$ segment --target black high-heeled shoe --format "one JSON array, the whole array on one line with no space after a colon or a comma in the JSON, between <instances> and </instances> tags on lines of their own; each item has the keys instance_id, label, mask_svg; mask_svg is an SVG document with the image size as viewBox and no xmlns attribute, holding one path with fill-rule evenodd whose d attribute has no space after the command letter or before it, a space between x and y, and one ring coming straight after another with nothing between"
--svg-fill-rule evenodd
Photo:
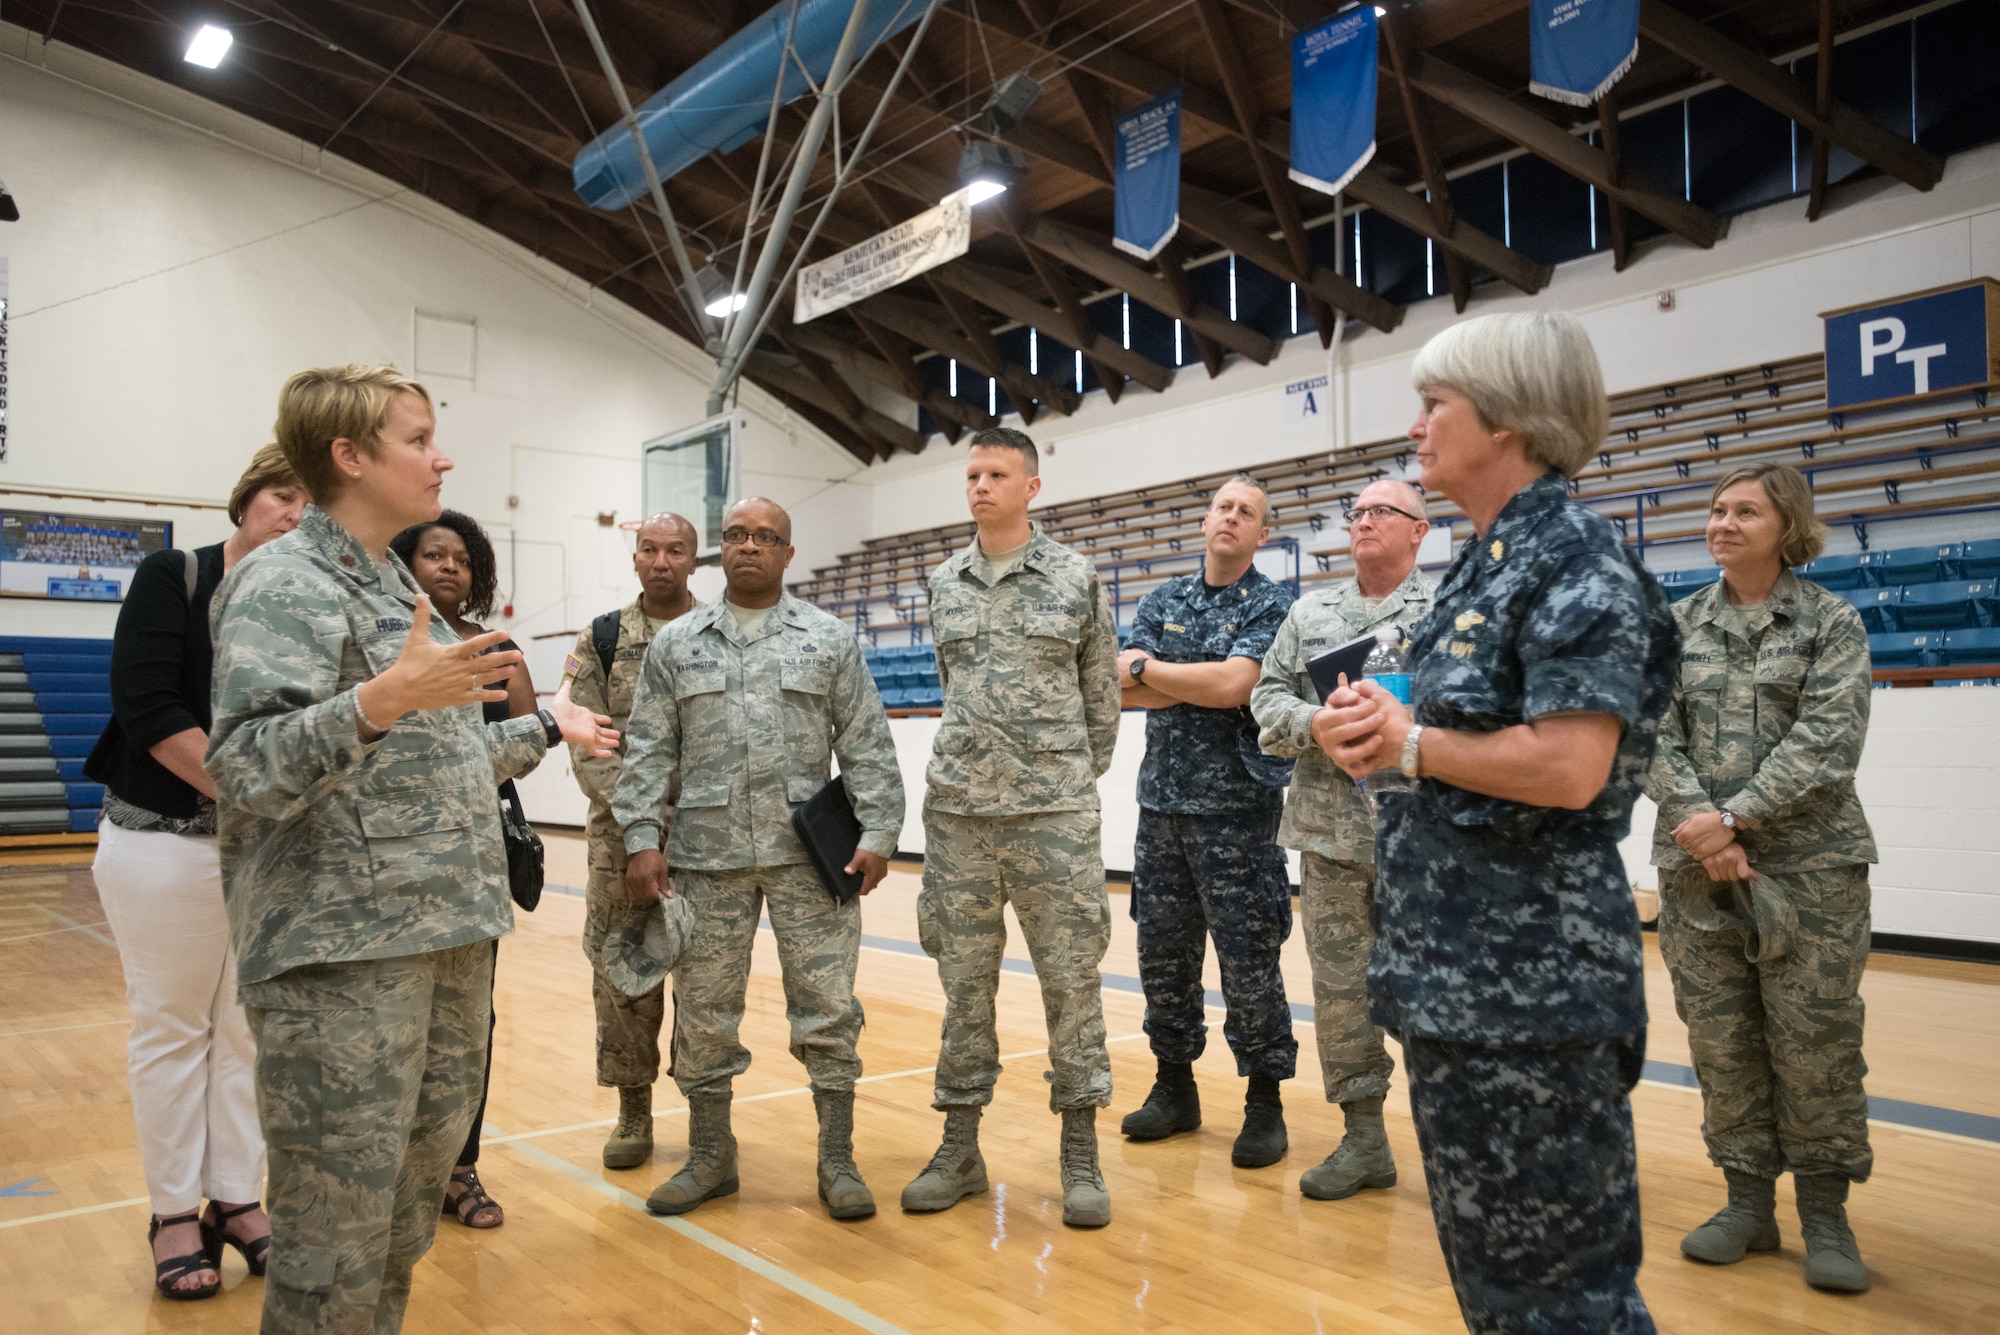
<instances>
[{"instance_id":1,"label":"black high-heeled shoe","mask_svg":"<svg viewBox=\"0 0 2000 1335\"><path fill-rule=\"evenodd\" d=\"M262 1202L254 1202L223 1211L219 1202L211 1201L200 1218L204 1248L218 1274L224 1245L235 1248L245 1261L252 1277L265 1275L270 1247L270 1235L246 1242L228 1233L226 1227L227 1221L260 1208Z\"/></svg>"},{"instance_id":2,"label":"black high-heeled shoe","mask_svg":"<svg viewBox=\"0 0 2000 1335\"><path fill-rule=\"evenodd\" d=\"M194 1222L202 1228L203 1244L201 1251L156 1261L156 1289L169 1300L186 1301L210 1298L221 1292L219 1276L208 1284L192 1288L177 1287L179 1281L200 1271L217 1269L207 1247L207 1229L195 1211L166 1218L155 1216L149 1226L147 1241L149 1250L163 1226Z\"/></svg>"}]
</instances>

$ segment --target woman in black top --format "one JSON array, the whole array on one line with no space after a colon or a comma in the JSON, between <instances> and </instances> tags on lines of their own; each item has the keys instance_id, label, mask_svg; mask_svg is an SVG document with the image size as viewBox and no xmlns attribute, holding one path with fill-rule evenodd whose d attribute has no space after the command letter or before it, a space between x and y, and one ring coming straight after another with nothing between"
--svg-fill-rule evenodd
<instances>
[{"instance_id":1,"label":"woman in black top","mask_svg":"<svg viewBox=\"0 0 2000 1335\"><path fill-rule=\"evenodd\" d=\"M404 530L391 541L391 548L405 563L435 609L462 639L486 633L486 628L472 619L491 615L497 593L497 560L491 543L479 523L462 513L446 508L437 520ZM491 1062L491 1038L494 1022L489 1016L489 1044L480 1100L464 1147L447 1188L444 1209L468 1227L484 1229L502 1225L505 1211L484 1190L476 1171ZM487 723L532 714L538 709L525 661L506 679L507 700L482 705ZM501 802L516 798L512 779L499 787ZM518 645L509 638L495 649L518 651ZM498 938L493 940L497 968Z\"/></svg>"},{"instance_id":2,"label":"woman in black top","mask_svg":"<svg viewBox=\"0 0 2000 1335\"><path fill-rule=\"evenodd\" d=\"M86 776L106 786L93 878L120 953L132 1017L128 1061L134 1119L148 1178L157 1287L170 1299L199 1299L218 1293L221 1250L226 1241L262 1274L270 1226L259 1202L265 1155L253 1088L253 1041L236 993L235 966L220 884L214 785L201 765L211 724L209 601L223 577L256 548L296 527L308 496L275 444L258 450L231 494L227 513L236 530L224 542L204 548L156 552L137 567L116 626L111 667L112 718L84 766ZM204 1215L194 1213L204 1196L211 1202Z\"/></svg>"}]
</instances>

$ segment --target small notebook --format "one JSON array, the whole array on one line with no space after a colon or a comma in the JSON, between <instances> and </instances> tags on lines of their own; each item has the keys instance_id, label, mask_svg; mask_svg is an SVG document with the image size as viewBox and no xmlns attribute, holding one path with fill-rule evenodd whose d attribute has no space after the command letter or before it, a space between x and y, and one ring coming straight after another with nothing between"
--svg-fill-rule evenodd
<instances>
[{"instance_id":1,"label":"small notebook","mask_svg":"<svg viewBox=\"0 0 2000 1335\"><path fill-rule=\"evenodd\" d=\"M1363 677L1363 666L1376 645L1376 633L1372 631L1363 636L1324 652L1308 661L1307 670L1322 703L1338 688L1340 675L1345 674L1351 685Z\"/></svg>"},{"instance_id":2,"label":"small notebook","mask_svg":"<svg viewBox=\"0 0 2000 1335\"><path fill-rule=\"evenodd\" d=\"M791 824L826 889L842 904L859 894L863 877L843 870L853 858L861 837L862 829L841 778L836 776L810 798L793 808Z\"/></svg>"}]
</instances>

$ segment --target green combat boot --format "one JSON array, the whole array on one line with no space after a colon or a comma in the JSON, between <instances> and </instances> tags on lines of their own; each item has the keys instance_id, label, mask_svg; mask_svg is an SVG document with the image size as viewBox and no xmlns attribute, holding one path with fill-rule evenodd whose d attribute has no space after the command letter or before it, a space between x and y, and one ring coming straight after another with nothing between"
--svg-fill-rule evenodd
<instances>
[{"instance_id":1,"label":"green combat boot","mask_svg":"<svg viewBox=\"0 0 2000 1335\"><path fill-rule=\"evenodd\" d=\"M1193 1077L1191 1064L1160 1061L1154 1086L1142 1106L1123 1119L1120 1128L1122 1134L1135 1140L1146 1141L1162 1139L1199 1128L1202 1120L1199 1095Z\"/></svg>"},{"instance_id":2,"label":"green combat boot","mask_svg":"<svg viewBox=\"0 0 2000 1335\"><path fill-rule=\"evenodd\" d=\"M1775 1218L1776 1181L1733 1169L1724 1169L1729 1201L1725 1208L1685 1236L1681 1243L1682 1253L1696 1260L1720 1266L1741 1261L1748 1252L1772 1252L1780 1247L1780 1234Z\"/></svg>"},{"instance_id":3,"label":"green combat boot","mask_svg":"<svg viewBox=\"0 0 2000 1335\"><path fill-rule=\"evenodd\" d=\"M1269 1077L1250 1077L1246 1103L1244 1124L1232 1148L1232 1164L1242 1168L1260 1168L1275 1164L1283 1158L1289 1146L1278 1081Z\"/></svg>"},{"instance_id":4,"label":"green combat boot","mask_svg":"<svg viewBox=\"0 0 2000 1335\"><path fill-rule=\"evenodd\" d=\"M618 1120L603 1148L602 1157L606 1169L628 1169L637 1167L649 1161L654 1147L651 1085L619 1088L620 1112Z\"/></svg>"},{"instance_id":5,"label":"green combat boot","mask_svg":"<svg viewBox=\"0 0 2000 1335\"><path fill-rule=\"evenodd\" d=\"M1323 1162L1301 1175L1300 1191L1313 1200L1345 1200L1363 1188L1384 1189L1395 1186L1398 1176L1383 1122L1384 1095L1341 1103L1346 1127L1342 1142Z\"/></svg>"},{"instance_id":6,"label":"green combat boot","mask_svg":"<svg viewBox=\"0 0 2000 1335\"><path fill-rule=\"evenodd\" d=\"M978 1129L982 1110L977 1106L948 1108L942 1143L925 1169L903 1189L900 1206L905 1212L924 1213L947 1210L966 1197L989 1190L986 1169L978 1144Z\"/></svg>"},{"instance_id":7,"label":"green combat boot","mask_svg":"<svg viewBox=\"0 0 2000 1335\"><path fill-rule=\"evenodd\" d=\"M1094 1107L1063 1109L1060 1160L1063 1189L1063 1223L1073 1227L1102 1227L1110 1222L1111 1213L1108 1192L1099 1167Z\"/></svg>"},{"instance_id":8,"label":"green combat boot","mask_svg":"<svg viewBox=\"0 0 2000 1335\"><path fill-rule=\"evenodd\" d=\"M842 1091L814 1091L813 1097L819 1123L818 1172L818 1195L834 1220L866 1219L876 1214L876 1204L855 1163L852 1151L852 1137L854 1094L851 1089Z\"/></svg>"},{"instance_id":9,"label":"green combat boot","mask_svg":"<svg viewBox=\"0 0 2000 1335\"><path fill-rule=\"evenodd\" d=\"M676 1216L690 1211L711 1199L736 1193L739 1188L736 1157L737 1144L731 1130L731 1095L725 1094L694 1095L690 1099L689 1157L680 1171L653 1191L646 1204L651 1213Z\"/></svg>"},{"instance_id":10,"label":"green combat boot","mask_svg":"<svg viewBox=\"0 0 2000 1335\"><path fill-rule=\"evenodd\" d=\"M1849 1226L1844 1207L1850 1188L1849 1179L1838 1175L1795 1176L1796 1200L1807 1254L1806 1283L1813 1288L1834 1292L1861 1293L1871 1288L1871 1277L1859 1254L1858 1245Z\"/></svg>"}]
</instances>

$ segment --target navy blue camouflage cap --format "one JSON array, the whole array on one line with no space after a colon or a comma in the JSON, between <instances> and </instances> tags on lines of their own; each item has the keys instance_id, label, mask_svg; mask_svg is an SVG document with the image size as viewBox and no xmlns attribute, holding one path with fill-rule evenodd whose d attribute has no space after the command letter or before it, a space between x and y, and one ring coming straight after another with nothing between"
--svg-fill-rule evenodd
<instances>
[{"instance_id":1,"label":"navy blue camouflage cap","mask_svg":"<svg viewBox=\"0 0 2000 1335\"><path fill-rule=\"evenodd\" d=\"M683 896L653 900L649 905L621 914L606 936L602 950L603 969L610 982L627 996L640 997L658 988L672 970L689 939L693 925L693 908Z\"/></svg>"}]
</instances>

